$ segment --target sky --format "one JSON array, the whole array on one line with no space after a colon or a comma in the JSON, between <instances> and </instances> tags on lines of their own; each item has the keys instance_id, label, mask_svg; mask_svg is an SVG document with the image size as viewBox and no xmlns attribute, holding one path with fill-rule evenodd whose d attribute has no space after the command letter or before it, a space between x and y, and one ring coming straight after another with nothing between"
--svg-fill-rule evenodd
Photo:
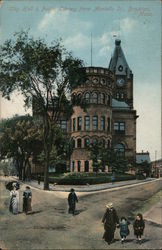
<instances>
[{"instance_id":1,"label":"sky","mask_svg":"<svg viewBox=\"0 0 162 250\"><path fill-rule=\"evenodd\" d=\"M161 157L161 0L149 0L139 1L131 0L127 1L123 0L116 1L102 0L44 0L27 1L29 0L16 1L2 0L0 8L0 43L2 44L7 38L12 38L15 32L28 29L30 34L36 38L41 37L49 44L53 41L62 38L63 43L67 50L72 52L74 57L78 57L83 60L86 66L90 66L91 62L91 33L92 35L92 66L108 67L109 62L114 49L114 43L115 37L121 39L121 45L128 63L134 75L134 108L139 116L137 120L137 152L146 151L150 151L151 160L156 160ZM16 114L23 114L26 112L32 113L30 110L25 110L23 106L23 97L17 93L12 96L12 101L1 100L1 110L2 118L10 117Z\"/></svg>"}]
</instances>

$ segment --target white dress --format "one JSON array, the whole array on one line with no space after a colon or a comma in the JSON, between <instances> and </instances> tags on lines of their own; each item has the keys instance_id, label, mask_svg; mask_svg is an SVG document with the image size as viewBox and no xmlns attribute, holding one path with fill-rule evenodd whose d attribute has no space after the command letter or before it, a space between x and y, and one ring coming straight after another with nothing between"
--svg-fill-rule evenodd
<instances>
[{"instance_id":1,"label":"white dress","mask_svg":"<svg viewBox=\"0 0 162 250\"><path fill-rule=\"evenodd\" d=\"M18 214L19 200L19 192L16 190L12 190L10 193L10 198L11 196L10 203L10 211L14 214Z\"/></svg>"}]
</instances>

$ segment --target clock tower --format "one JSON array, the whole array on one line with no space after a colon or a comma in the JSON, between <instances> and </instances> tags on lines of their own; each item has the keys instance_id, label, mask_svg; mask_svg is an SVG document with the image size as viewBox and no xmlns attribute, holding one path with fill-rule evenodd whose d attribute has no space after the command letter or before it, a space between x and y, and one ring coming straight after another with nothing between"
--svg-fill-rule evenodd
<instances>
[{"instance_id":1,"label":"clock tower","mask_svg":"<svg viewBox=\"0 0 162 250\"><path fill-rule=\"evenodd\" d=\"M109 64L109 70L112 72L114 79L112 90L112 125L113 129L112 134L112 145L113 149L130 161L135 163L136 153L136 121L137 117L136 112L133 107L133 75L126 60L125 56L121 47L121 40L116 39L115 42L115 48Z\"/></svg>"},{"instance_id":2,"label":"clock tower","mask_svg":"<svg viewBox=\"0 0 162 250\"><path fill-rule=\"evenodd\" d=\"M115 47L113 55L110 61L109 68L114 74L115 82L114 81L113 92L113 98L117 100L117 101L124 102L130 106L132 109L133 107L133 76L132 72L129 67L122 49L121 46L121 40L115 40Z\"/></svg>"}]
</instances>

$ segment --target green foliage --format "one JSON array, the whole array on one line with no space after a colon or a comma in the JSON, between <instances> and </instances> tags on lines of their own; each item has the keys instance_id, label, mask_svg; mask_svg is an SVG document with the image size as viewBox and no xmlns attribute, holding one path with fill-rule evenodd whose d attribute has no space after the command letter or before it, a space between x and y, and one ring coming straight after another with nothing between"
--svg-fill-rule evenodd
<instances>
[{"instance_id":1,"label":"green foliage","mask_svg":"<svg viewBox=\"0 0 162 250\"><path fill-rule=\"evenodd\" d=\"M96 145L91 145L89 148L91 158L93 162L93 167L94 171L98 172L100 168L100 170L104 170L106 164L109 168L111 168L112 172L123 173L125 173L129 168L129 163L127 160L112 149L105 148L101 143L97 143Z\"/></svg>"},{"instance_id":2,"label":"green foliage","mask_svg":"<svg viewBox=\"0 0 162 250\"><path fill-rule=\"evenodd\" d=\"M111 175L108 173L96 173L92 172L94 173L73 173L55 174L51 174L49 178L49 181L52 183L56 183L60 185L83 185L90 184L90 185L94 184L107 183L111 183ZM116 181L120 181L131 180L135 179L135 176L130 175L126 174L116 174L115 182Z\"/></svg>"},{"instance_id":3,"label":"green foliage","mask_svg":"<svg viewBox=\"0 0 162 250\"><path fill-rule=\"evenodd\" d=\"M11 94L15 91L19 91L23 94L25 101L25 105L29 106L33 105L33 111L35 115L40 116L42 120L43 136L43 145L45 160L44 189L48 189L48 170L50 162L51 151L54 156L57 147L53 144L54 138L53 126L56 125L62 114L66 114L67 119L73 111L72 108L72 101L69 97L73 88L80 84L84 81L86 73L83 67L83 63L80 59L72 57L72 54L67 52L58 40L49 46L41 39L34 40L33 38L29 36L27 32L20 32L15 34L15 38L7 40L1 47L0 62L1 66L0 73L0 89L4 97L9 99ZM81 101L78 105L82 105Z\"/></svg>"},{"instance_id":4,"label":"green foliage","mask_svg":"<svg viewBox=\"0 0 162 250\"><path fill-rule=\"evenodd\" d=\"M35 125L31 116L15 116L12 118L3 120L0 124L1 139L0 150L0 159L12 158L16 160L17 162L19 173L21 177L22 174L22 170L32 154L34 153L35 149L35 144L36 142L41 140L41 136L40 131Z\"/></svg>"}]
</instances>

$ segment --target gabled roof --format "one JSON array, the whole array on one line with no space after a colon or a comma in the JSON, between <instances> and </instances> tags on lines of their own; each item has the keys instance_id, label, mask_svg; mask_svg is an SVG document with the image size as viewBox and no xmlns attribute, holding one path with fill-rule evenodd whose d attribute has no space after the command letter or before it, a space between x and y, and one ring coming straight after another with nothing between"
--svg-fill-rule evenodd
<instances>
[{"instance_id":1,"label":"gabled roof","mask_svg":"<svg viewBox=\"0 0 162 250\"><path fill-rule=\"evenodd\" d=\"M121 40L115 40L115 48L109 64L109 70L112 70L110 71L115 72L115 75L124 75L128 77L129 79L131 71L129 67L124 54L122 49L120 45L121 44Z\"/></svg>"}]
</instances>

